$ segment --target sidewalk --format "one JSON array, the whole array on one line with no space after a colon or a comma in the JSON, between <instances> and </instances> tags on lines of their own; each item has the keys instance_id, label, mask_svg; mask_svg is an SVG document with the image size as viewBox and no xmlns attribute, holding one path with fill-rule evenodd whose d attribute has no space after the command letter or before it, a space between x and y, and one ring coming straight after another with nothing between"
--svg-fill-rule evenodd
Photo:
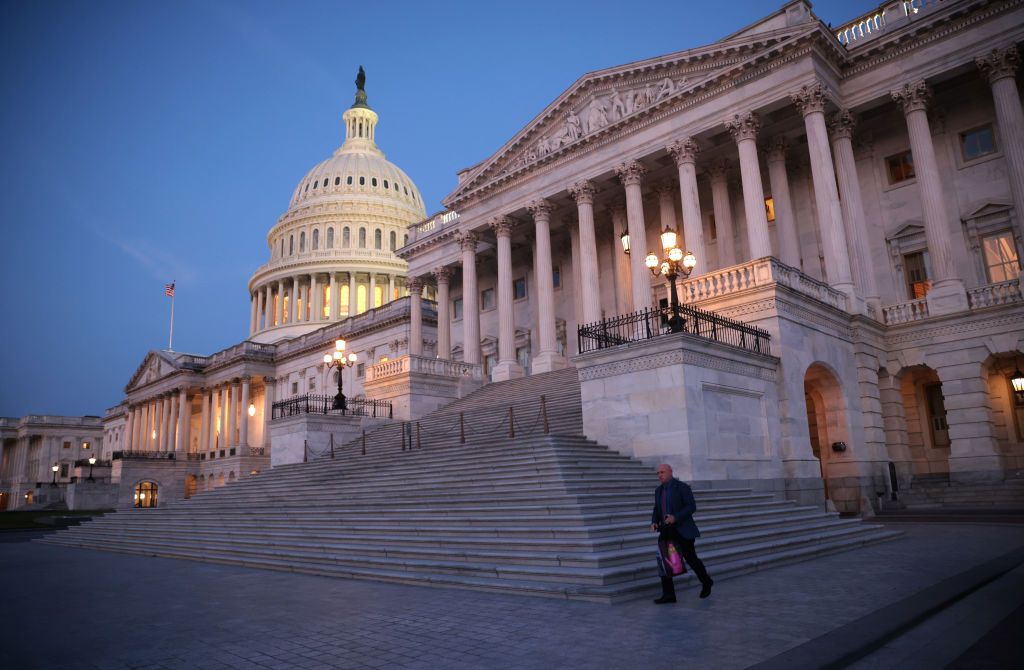
<instances>
[{"instance_id":1,"label":"sidewalk","mask_svg":"<svg viewBox=\"0 0 1024 670\"><path fill-rule=\"evenodd\" d=\"M1023 526L900 523L904 539L721 581L709 600L698 600L694 588L682 591L677 606L655 606L646 600L610 605L342 580L173 560L146 558L25 543L0 545L0 589L7 613L0 653L0 667L83 668L524 668L744 668L768 659L1024 545ZM913 650L909 644L898 648L901 655Z\"/></svg>"}]
</instances>

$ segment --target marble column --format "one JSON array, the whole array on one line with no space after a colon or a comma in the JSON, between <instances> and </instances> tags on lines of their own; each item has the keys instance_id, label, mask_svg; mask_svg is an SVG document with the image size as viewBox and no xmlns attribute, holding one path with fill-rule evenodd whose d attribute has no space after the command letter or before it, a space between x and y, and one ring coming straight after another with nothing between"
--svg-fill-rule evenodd
<instances>
[{"instance_id":1,"label":"marble column","mask_svg":"<svg viewBox=\"0 0 1024 670\"><path fill-rule=\"evenodd\" d=\"M122 449L129 452L132 448L131 445L134 426L134 409L130 404L126 407L125 414L126 420Z\"/></svg>"},{"instance_id":2,"label":"marble column","mask_svg":"<svg viewBox=\"0 0 1024 670\"><path fill-rule=\"evenodd\" d=\"M168 401L170 405L169 421L167 423L168 429L165 450L169 452L177 450L180 402L179 397L179 392L175 391L168 396Z\"/></svg>"},{"instance_id":3,"label":"marble column","mask_svg":"<svg viewBox=\"0 0 1024 670\"><path fill-rule=\"evenodd\" d=\"M994 423L988 382L989 372L987 366L977 362L990 356L987 348L974 351L966 350L958 351L956 356L942 356L943 365L936 365L935 369L941 382L950 441L949 467L951 480L964 482L992 480L1002 480L1004 467Z\"/></svg>"},{"instance_id":4,"label":"marble column","mask_svg":"<svg viewBox=\"0 0 1024 670\"><path fill-rule=\"evenodd\" d=\"M319 285L317 273L310 273L310 305L311 321L317 322L322 320L321 291Z\"/></svg>"},{"instance_id":5,"label":"marble column","mask_svg":"<svg viewBox=\"0 0 1024 670\"><path fill-rule=\"evenodd\" d=\"M789 96L804 118L811 167L815 201L825 261L827 282L848 296L851 308L855 307L856 299L844 229L844 224L825 119L824 110L829 100L827 89L818 82L804 87Z\"/></svg>"},{"instance_id":6,"label":"marble column","mask_svg":"<svg viewBox=\"0 0 1024 670\"><path fill-rule=\"evenodd\" d=\"M932 316L959 312L968 309L968 305L965 288L962 280L958 275L952 251L950 232L954 224L945 205L944 193L926 111L931 94L924 80L909 84L891 92L893 100L899 104L905 114L918 189L920 195L927 248L930 259L930 270L934 273L933 284L927 295L928 312ZM954 225L959 230L960 224L958 219Z\"/></svg>"},{"instance_id":7,"label":"marble column","mask_svg":"<svg viewBox=\"0 0 1024 670\"><path fill-rule=\"evenodd\" d=\"M539 335L539 354L533 358L532 369L534 373L546 372L567 367L568 361L558 353L554 306L553 269L550 235L550 217L553 206L545 199L537 199L530 202L527 207L533 217L535 225L535 250L534 267L537 289L537 311Z\"/></svg>"},{"instance_id":8,"label":"marble column","mask_svg":"<svg viewBox=\"0 0 1024 670\"><path fill-rule=\"evenodd\" d=\"M677 191L675 184L670 180L664 180L655 185L655 191L658 195L659 207L659 215L660 227L658 240L660 241L660 234L667 229L677 233L679 245L683 245L682 232L678 226L675 214L674 196Z\"/></svg>"},{"instance_id":9,"label":"marble column","mask_svg":"<svg viewBox=\"0 0 1024 670\"><path fill-rule=\"evenodd\" d=\"M254 332L259 332L265 328L265 311L266 307L265 298L265 292L261 287L256 290L257 307L256 310L255 327Z\"/></svg>"},{"instance_id":10,"label":"marble column","mask_svg":"<svg viewBox=\"0 0 1024 670\"><path fill-rule=\"evenodd\" d=\"M367 305L370 310L377 308L376 299L376 273L372 272L369 275L369 284Z\"/></svg>"},{"instance_id":11,"label":"marble column","mask_svg":"<svg viewBox=\"0 0 1024 670\"><path fill-rule=\"evenodd\" d=\"M771 256L772 253L765 208L765 201L758 157L756 139L761 126L758 114L751 112L742 115L736 114L726 125L737 144L739 157L750 260Z\"/></svg>"},{"instance_id":12,"label":"marble column","mask_svg":"<svg viewBox=\"0 0 1024 670\"><path fill-rule=\"evenodd\" d=\"M231 447L237 444L236 433L236 426L238 413L239 393L238 380L232 380L227 387L228 396L226 406L227 414L225 447Z\"/></svg>"},{"instance_id":13,"label":"marble column","mask_svg":"<svg viewBox=\"0 0 1024 670\"><path fill-rule=\"evenodd\" d=\"M271 377L264 377L264 396L263 419L263 444L266 455L269 455L269 451L271 447L271 433L270 426L272 419L272 410L274 399L274 390L275 378Z\"/></svg>"},{"instance_id":14,"label":"marble column","mask_svg":"<svg viewBox=\"0 0 1024 670\"><path fill-rule=\"evenodd\" d=\"M254 334L257 330L258 304L258 297L255 291L251 293L251 305L250 328L250 334Z\"/></svg>"},{"instance_id":15,"label":"marble column","mask_svg":"<svg viewBox=\"0 0 1024 670\"><path fill-rule=\"evenodd\" d=\"M451 359L451 327L450 304L450 281L453 271L447 267L441 266L434 269L433 273L437 284L437 358L447 360Z\"/></svg>"},{"instance_id":16,"label":"marble column","mask_svg":"<svg viewBox=\"0 0 1024 670\"><path fill-rule=\"evenodd\" d=\"M153 427L153 431L155 435L153 438L153 450L158 452L163 450L163 440L165 433L163 429L164 419L165 399L163 395L158 395L155 401L155 407Z\"/></svg>"},{"instance_id":17,"label":"marble column","mask_svg":"<svg viewBox=\"0 0 1024 670\"><path fill-rule=\"evenodd\" d=\"M693 253L697 262L690 275L695 276L705 273L708 269L707 252L705 247L696 173L695 162L700 149L696 141L691 137L684 137L672 143L667 149L677 164L683 221L683 240L684 250Z\"/></svg>"},{"instance_id":18,"label":"marble column","mask_svg":"<svg viewBox=\"0 0 1024 670\"><path fill-rule=\"evenodd\" d=\"M716 244L719 268L731 266L736 264L735 240L729 192L728 177L730 165L724 158L713 164L710 169L711 186L716 235Z\"/></svg>"},{"instance_id":19,"label":"marble column","mask_svg":"<svg viewBox=\"0 0 1024 670\"><path fill-rule=\"evenodd\" d=\"M619 315L627 314L634 311L632 299L632 288L630 258L631 254L627 254L622 246L621 235L628 232L628 225L624 201L616 201L610 206L609 211L612 223L612 230L613 236L612 245L614 257L616 310Z\"/></svg>"},{"instance_id":20,"label":"marble column","mask_svg":"<svg viewBox=\"0 0 1024 670\"><path fill-rule=\"evenodd\" d=\"M997 121L1001 137L1000 145L1007 167L1012 196L1014 201L1017 221L1024 236L1024 218L1021 214L1024 210L1024 114L1015 76L1021 60L1016 47L1012 45L1005 48L994 49L984 57L976 59L976 64L987 77L992 90Z\"/></svg>"},{"instance_id":21,"label":"marble column","mask_svg":"<svg viewBox=\"0 0 1024 670\"><path fill-rule=\"evenodd\" d=\"M220 388L215 386L211 389L210 400L209 425L208 450L212 453L217 451L218 446L218 427L219 421L218 404L221 394Z\"/></svg>"},{"instance_id":22,"label":"marble column","mask_svg":"<svg viewBox=\"0 0 1024 670\"><path fill-rule=\"evenodd\" d=\"M357 313L358 304L357 293L357 276L355 272L349 272L349 286L350 290L349 295L349 317L355 316Z\"/></svg>"},{"instance_id":23,"label":"marble column","mask_svg":"<svg viewBox=\"0 0 1024 670\"><path fill-rule=\"evenodd\" d=\"M284 285L284 279L278 281L278 285L277 292L275 310L275 321L274 325L280 325L283 323Z\"/></svg>"},{"instance_id":24,"label":"marble column","mask_svg":"<svg viewBox=\"0 0 1024 670\"><path fill-rule=\"evenodd\" d=\"M511 234L514 223L509 217L500 216L490 220L489 225L496 235L497 267L497 305L499 326L498 341L498 361L492 372L492 381L502 381L523 376L524 372L516 358L513 301L511 246ZM542 272L545 266L540 264L538 272Z\"/></svg>"},{"instance_id":25,"label":"marble column","mask_svg":"<svg viewBox=\"0 0 1024 670\"><path fill-rule=\"evenodd\" d=\"M200 389L201 410L200 414L199 437L199 452L206 453L209 449L210 391L210 389L204 387Z\"/></svg>"},{"instance_id":26,"label":"marble column","mask_svg":"<svg viewBox=\"0 0 1024 670\"><path fill-rule=\"evenodd\" d=\"M248 374L241 377L241 405L239 415L239 434L238 443L240 447L240 455L248 456L248 443L249 415L248 410L250 403L250 390L251 378Z\"/></svg>"},{"instance_id":27,"label":"marble column","mask_svg":"<svg viewBox=\"0 0 1024 670\"><path fill-rule=\"evenodd\" d=\"M591 181L578 181L570 186L569 191L577 205L579 240L579 269L580 281L577 285L582 297L582 323L587 324L601 320L600 291L600 274L593 207L593 199L597 189Z\"/></svg>"},{"instance_id":28,"label":"marble column","mask_svg":"<svg viewBox=\"0 0 1024 670\"><path fill-rule=\"evenodd\" d=\"M388 274L388 291L387 295L383 301L383 303L387 303L394 300L395 290L395 276L392 274Z\"/></svg>"},{"instance_id":29,"label":"marble column","mask_svg":"<svg viewBox=\"0 0 1024 670\"><path fill-rule=\"evenodd\" d=\"M191 400L188 395L188 388L183 386L179 391L179 400L177 438L175 446L175 450L179 452L188 452L190 449L191 407Z\"/></svg>"},{"instance_id":30,"label":"marble column","mask_svg":"<svg viewBox=\"0 0 1024 670\"><path fill-rule=\"evenodd\" d=\"M785 136L779 136L770 140L765 148L772 196L774 205L779 259L785 264L800 270L800 256L798 232L786 165L786 155L789 147Z\"/></svg>"},{"instance_id":31,"label":"marble column","mask_svg":"<svg viewBox=\"0 0 1024 670\"><path fill-rule=\"evenodd\" d=\"M229 381L222 384L219 402L219 416L220 420L219 433L219 441L218 450L226 449L230 443L228 432L229 424L228 426L231 391L231 382Z\"/></svg>"},{"instance_id":32,"label":"marble column","mask_svg":"<svg viewBox=\"0 0 1024 670\"><path fill-rule=\"evenodd\" d=\"M478 240L477 236L470 231L461 236L459 240L462 256L462 276L463 320L463 348L464 352L463 361L470 364L477 364L481 363L480 352L479 297L477 285L476 262L476 248Z\"/></svg>"},{"instance_id":33,"label":"marble column","mask_svg":"<svg viewBox=\"0 0 1024 670\"><path fill-rule=\"evenodd\" d=\"M630 268L633 310L638 311L652 308L651 283L651 275L644 262L647 251L647 244L641 186L642 178L648 171L640 162L633 160L621 164L614 169L626 191L627 221L631 247Z\"/></svg>"},{"instance_id":34,"label":"marble column","mask_svg":"<svg viewBox=\"0 0 1024 670\"><path fill-rule=\"evenodd\" d=\"M573 323L577 325L582 323L583 307L581 272L580 243L578 215L566 215L562 217L563 228L569 231L570 254L573 307Z\"/></svg>"},{"instance_id":35,"label":"marble column","mask_svg":"<svg viewBox=\"0 0 1024 670\"><path fill-rule=\"evenodd\" d=\"M298 276L292 277L292 284L289 296L288 323L292 324L296 323L298 312L297 306L299 293L299 280Z\"/></svg>"},{"instance_id":36,"label":"marble column","mask_svg":"<svg viewBox=\"0 0 1024 670\"><path fill-rule=\"evenodd\" d=\"M842 209L845 226L847 248L850 250L852 274L859 294L866 301L866 305L878 319L882 318L880 297L872 268L866 218L857 171L852 141L855 119L848 110L841 109L829 119Z\"/></svg>"},{"instance_id":37,"label":"marble column","mask_svg":"<svg viewBox=\"0 0 1024 670\"><path fill-rule=\"evenodd\" d=\"M409 351L410 355L418 356L422 356L423 335L422 326L422 292L423 284L422 280L417 277L409 277L410 301L410 322Z\"/></svg>"},{"instance_id":38,"label":"marble column","mask_svg":"<svg viewBox=\"0 0 1024 670\"><path fill-rule=\"evenodd\" d=\"M337 273L331 270L330 275L329 302L329 320L333 322L333 321L337 320L339 312L339 288L337 280Z\"/></svg>"}]
</instances>

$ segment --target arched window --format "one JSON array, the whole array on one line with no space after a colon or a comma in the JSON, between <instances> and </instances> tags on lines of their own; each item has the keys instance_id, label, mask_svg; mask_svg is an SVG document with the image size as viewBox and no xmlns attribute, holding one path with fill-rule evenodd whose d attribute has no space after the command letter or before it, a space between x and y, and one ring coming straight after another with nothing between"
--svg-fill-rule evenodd
<instances>
[{"instance_id":1,"label":"arched window","mask_svg":"<svg viewBox=\"0 0 1024 670\"><path fill-rule=\"evenodd\" d=\"M383 187L384 189L388 189L389 187L389 183L387 179L384 179L383 182Z\"/></svg>"},{"instance_id":2,"label":"arched window","mask_svg":"<svg viewBox=\"0 0 1024 670\"><path fill-rule=\"evenodd\" d=\"M365 184L365 178L364 176L360 176L359 179L359 185L364 186Z\"/></svg>"},{"instance_id":3,"label":"arched window","mask_svg":"<svg viewBox=\"0 0 1024 670\"><path fill-rule=\"evenodd\" d=\"M307 182L304 189L304 192L307 192L309 189L309 183Z\"/></svg>"},{"instance_id":4,"label":"arched window","mask_svg":"<svg viewBox=\"0 0 1024 670\"><path fill-rule=\"evenodd\" d=\"M342 241L342 248L350 248L350 230L347 226L343 228Z\"/></svg>"},{"instance_id":5,"label":"arched window","mask_svg":"<svg viewBox=\"0 0 1024 670\"><path fill-rule=\"evenodd\" d=\"M156 508L158 500L158 487L156 483L151 481L143 481L136 485L134 491L134 507L139 508Z\"/></svg>"},{"instance_id":6,"label":"arched window","mask_svg":"<svg viewBox=\"0 0 1024 670\"><path fill-rule=\"evenodd\" d=\"M334 228L330 226L327 230L327 248L330 249L334 247Z\"/></svg>"},{"instance_id":7,"label":"arched window","mask_svg":"<svg viewBox=\"0 0 1024 670\"><path fill-rule=\"evenodd\" d=\"M305 231L300 232L299 245L299 249L300 253L305 252L306 239L306 235Z\"/></svg>"},{"instance_id":8,"label":"arched window","mask_svg":"<svg viewBox=\"0 0 1024 670\"><path fill-rule=\"evenodd\" d=\"M371 183L372 187L377 187L378 185L378 181L376 177L374 177L371 179Z\"/></svg>"},{"instance_id":9,"label":"arched window","mask_svg":"<svg viewBox=\"0 0 1024 670\"><path fill-rule=\"evenodd\" d=\"M318 188L318 184L319 182L318 180L313 182L313 188L314 190Z\"/></svg>"},{"instance_id":10,"label":"arched window","mask_svg":"<svg viewBox=\"0 0 1024 670\"><path fill-rule=\"evenodd\" d=\"M366 229L362 226L359 231L358 248L366 248Z\"/></svg>"},{"instance_id":11,"label":"arched window","mask_svg":"<svg viewBox=\"0 0 1024 670\"><path fill-rule=\"evenodd\" d=\"M283 257L284 255L284 241L283 236L280 241L279 257Z\"/></svg>"},{"instance_id":12,"label":"arched window","mask_svg":"<svg viewBox=\"0 0 1024 670\"><path fill-rule=\"evenodd\" d=\"M389 235L389 245L392 252L396 250L396 245L397 237L395 231L391 231Z\"/></svg>"},{"instance_id":13,"label":"arched window","mask_svg":"<svg viewBox=\"0 0 1024 670\"><path fill-rule=\"evenodd\" d=\"M335 179L335 183L334 181L335 186L340 185L341 180L340 176L337 176Z\"/></svg>"},{"instance_id":14,"label":"arched window","mask_svg":"<svg viewBox=\"0 0 1024 670\"><path fill-rule=\"evenodd\" d=\"M353 183L353 178L350 174L350 176L347 176L346 183L348 185L352 185Z\"/></svg>"},{"instance_id":15,"label":"arched window","mask_svg":"<svg viewBox=\"0 0 1024 670\"><path fill-rule=\"evenodd\" d=\"M312 250L318 250L319 246L319 229L314 229L312 233Z\"/></svg>"},{"instance_id":16,"label":"arched window","mask_svg":"<svg viewBox=\"0 0 1024 670\"><path fill-rule=\"evenodd\" d=\"M382 249L382 232L380 229L376 229L374 233L374 248L378 250Z\"/></svg>"},{"instance_id":17,"label":"arched window","mask_svg":"<svg viewBox=\"0 0 1024 670\"><path fill-rule=\"evenodd\" d=\"M294 235L290 235L289 240L289 255L294 255Z\"/></svg>"}]
</instances>

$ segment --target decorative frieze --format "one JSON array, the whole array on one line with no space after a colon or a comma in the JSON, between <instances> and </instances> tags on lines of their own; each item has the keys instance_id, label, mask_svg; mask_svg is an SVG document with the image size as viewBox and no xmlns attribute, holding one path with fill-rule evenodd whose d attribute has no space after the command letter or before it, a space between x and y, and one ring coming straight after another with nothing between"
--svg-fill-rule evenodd
<instances>
[{"instance_id":1,"label":"decorative frieze","mask_svg":"<svg viewBox=\"0 0 1024 670\"><path fill-rule=\"evenodd\" d=\"M676 365L688 365L738 374L773 382L777 379L777 375L774 369L742 362L686 349L676 350L635 357L624 360L617 360L602 364L578 368L581 382L594 380Z\"/></svg>"}]
</instances>

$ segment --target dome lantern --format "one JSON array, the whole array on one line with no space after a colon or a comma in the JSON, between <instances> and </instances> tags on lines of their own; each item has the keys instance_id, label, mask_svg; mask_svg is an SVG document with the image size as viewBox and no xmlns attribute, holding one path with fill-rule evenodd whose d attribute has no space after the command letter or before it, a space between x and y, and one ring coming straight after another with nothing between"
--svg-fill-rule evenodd
<instances>
[{"instance_id":1,"label":"dome lantern","mask_svg":"<svg viewBox=\"0 0 1024 670\"><path fill-rule=\"evenodd\" d=\"M363 151L376 153L383 155L375 145L375 129L378 119L377 114L369 107L364 87L366 78L364 69L360 65L356 81L357 90L354 104L342 115L346 130L345 142L338 152L355 151Z\"/></svg>"}]
</instances>

